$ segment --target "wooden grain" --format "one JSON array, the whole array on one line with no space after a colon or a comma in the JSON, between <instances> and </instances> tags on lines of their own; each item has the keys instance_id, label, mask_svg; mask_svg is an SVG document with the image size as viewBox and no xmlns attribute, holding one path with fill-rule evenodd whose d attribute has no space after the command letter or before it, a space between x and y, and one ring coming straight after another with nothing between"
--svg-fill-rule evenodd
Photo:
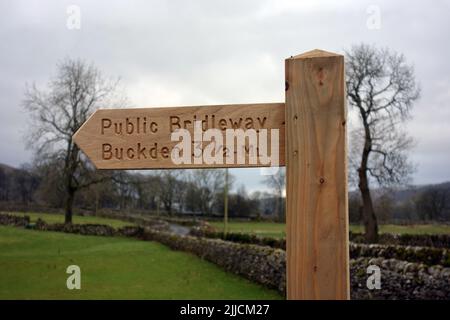
<instances>
[{"instance_id":1,"label":"wooden grain","mask_svg":"<svg viewBox=\"0 0 450 320\"><path fill-rule=\"evenodd\" d=\"M280 144L279 153L279 164L284 166L285 148L284 144L285 128L285 112L284 103L268 103L266 104L249 104L155 108L117 109L101 109L96 111L81 127L73 137L74 141L95 165L99 169L146 169L216 167L259 167L264 165L258 164L214 164L210 165L200 164L185 164L175 165L170 158L170 151L178 142L172 142L170 138L172 129L176 129L178 124L183 128L188 129L193 135L193 121L195 116L197 120L205 120L205 116L208 116L208 128L224 129L233 127L232 123L237 124L240 129L248 129L247 124L254 123L251 127L257 131L261 128L270 129L279 129ZM126 151L129 147L138 150L137 143L142 147L147 146L146 152L157 143L155 158L149 156L137 158L136 152L131 151L132 159L126 156ZM107 159L109 154L102 151L109 149L108 145L122 149L125 154L121 159L114 157ZM125 132L127 119L134 124L132 135ZM119 129L122 122L122 134L117 134L115 130L115 123ZM163 157L168 154L162 147L167 147L169 151L169 157ZM146 121L146 133L143 129L144 116ZM138 117L140 129L137 133L137 121ZM152 132L152 128L157 130ZM106 149L102 149L105 144Z\"/></svg>"},{"instance_id":2,"label":"wooden grain","mask_svg":"<svg viewBox=\"0 0 450 320\"><path fill-rule=\"evenodd\" d=\"M319 50L308 52L285 60L286 83L286 144L287 210L287 291L288 299L349 299L349 294L347 174L346 141L346 114L344 78L344 61L343 56Z\"/></svg>"}]
</instances>

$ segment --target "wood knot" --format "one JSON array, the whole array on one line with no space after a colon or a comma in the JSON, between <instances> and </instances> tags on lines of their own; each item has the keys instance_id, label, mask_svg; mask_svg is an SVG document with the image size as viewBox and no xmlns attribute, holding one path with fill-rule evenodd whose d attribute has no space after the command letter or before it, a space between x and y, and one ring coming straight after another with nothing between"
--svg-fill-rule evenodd
<instances>
[{"instance_id":1,"label":"wood knot","mask_svg":"<svg viewBox=\"0 0 450 320\"><path fill-rule=\"evenodd\" d=\"M317 76L319 80L319 85L322 86L323 86L324 83L323 80L325 76L323 70L323 69L321 66L318 70Z\"/></svg>"}]
</instances>

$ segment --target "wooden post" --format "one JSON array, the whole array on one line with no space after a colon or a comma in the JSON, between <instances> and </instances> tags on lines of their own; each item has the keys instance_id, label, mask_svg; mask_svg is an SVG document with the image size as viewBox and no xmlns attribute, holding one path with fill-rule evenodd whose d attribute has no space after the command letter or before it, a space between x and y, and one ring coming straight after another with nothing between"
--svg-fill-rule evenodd
<instances>
[{"instance_id":1,"label":"wooden post","mask_svg":"<svg viewBox=\"0 0 450 320\"><path fill-rule=\"evenodd\" d=\"M228 168L225 168L225 176L224 195L224 233L225 237L226 237L228 230Z\"/></svg>"},{"instance_id":2,"label":"wooden post","mask_svg":"<svg viewBox=\"0 0 450 320\"><path fill-rule=\"evenodd\" d=\"M225 129L241 125L242 119L249 119L248 125L257 128L280 130L279 165L286 165L287 187L287 299L349 299L349 279L347 163L344 56L318 50L308 52L285 60L286 82L286 104L278 103L177 107L178 108L110 109L97 110L72 137L82 151L90 158L98 169L155 169L217 167L249 167L266 166L266 163L222 163L210 164L191 162L175 163L169 154L178 143L171 139L172 132L182 127L193 133L193 121L202 121L207 127ZM225 199L224 210L224 232L228 229L228 205ZM121 128L119 134L113 129L113 125ZM160 200L158 196L157 212L159 216ZM228 194L228 180L224 191Z\"/></svg>"},{"instance_id":3,"label":"wooden post","mask_svg":"<svg viewBox=\"0 0 450 320\"><path fill-rule=\"evenodd\" d=\"M345 85L343 56L319 50L314 50L285 60L286 92L286 155L287 185L286 190L287 200L287 299L349 299L349 280L347 166Z\"/></svg>"}]
</instances>

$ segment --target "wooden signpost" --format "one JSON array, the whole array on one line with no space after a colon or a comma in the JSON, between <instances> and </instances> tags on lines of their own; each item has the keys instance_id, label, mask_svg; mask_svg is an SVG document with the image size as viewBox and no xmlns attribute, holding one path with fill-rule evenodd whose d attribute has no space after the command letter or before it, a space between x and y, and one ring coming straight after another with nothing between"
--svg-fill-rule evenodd
<instances>
[{"instance_id":1,"label":"wooden signpost","mask_svg":"<svg viewBox=\"0 0 450 320\"><path fill-rule=\"evenodd\" d=\"M224 133L226 129L240 129L244 130L253 129L257 131L261 129L280 129L280 137L284 137L285 119L285 112L284 103L225 105L158 108L113 109L101 109L96 111L81 127L73 137L75 142L99 169L151 169L188 168L205 167L205 164L195 164L193 160L191 164L174 164L170 156L173 148L178 142L171 141L171 133L178 129L187 129L193 136L194 126L194 121L201 121L202 130L211 129L217 129ZM231 164L220 164L208 165L208 167L240 167L263 166L257 163ZM281 165L284 165L285 150L284 139L280 139L279 157ZM190 156L194 161L194 155Z\"/></svg>"},{"instance_id":2,"label":"wooden signpost","mask_svg":"<svg viewBox=\"0 0 450 320\"><path fill-rule=\"evenodd\" d=\"M195 162L176 164L171 160L171 153L177 142L171 141L171 134L178 129L185 129L194 134L194 121L201 121L201 130L217 129L225 135L226 129L236 129L261 131L275 129L279 130L279 166L286 166L287 230L287 299L349 299L349 272L346 119L344 68L343 56L319 50L314 50L285 60L286 98L284 103L134 109L104 109L96 111L73 137L75 142L99 169L153 169L223 167L252 167L265 166L260 163L244 163L200 164ZM193 153L188 155L194 160L197 155ZM222 150L224 158L229 150ZM203 140L199 148L206 147Z\"/></svg>"}]
</instances>

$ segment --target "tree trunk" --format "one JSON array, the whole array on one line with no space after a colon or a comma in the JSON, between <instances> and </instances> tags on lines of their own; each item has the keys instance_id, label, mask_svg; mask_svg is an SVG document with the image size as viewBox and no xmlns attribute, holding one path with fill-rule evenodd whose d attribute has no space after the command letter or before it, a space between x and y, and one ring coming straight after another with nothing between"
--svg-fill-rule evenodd
<instances>
[{"instance_id":1,"label":"tree trunk","mask_svg":"<svg viewBox=\"0 0 450 320\"><path fill-rule=\"evenodd\" d=\"M75 193L73 189L69 187L67 191L65 207L65 224L71 224L72 222L73 209L73 205Z\"/></svg>"},{"instance_id":2,"label":"tree trunk","mask_svg":"<svg viewBox=\"0 0 450 320\"><path fill-rule=\"evenodd\" d=\"M171 201L166 201L168 200L164 201L163 200L163 204L166 212L169 216L172 216L172 205Z\"/></svg>"},{"instance_id":3,"label":"tree trunk","mask_svg":"<svg viewBox=\"0 0 450 320\"><path fill-rule=\"evenodd\" d=\"M363 204L362 208L363 218L365 229L365 238L367 242L372 243L378 243L378 226L376 216L374 211L372 199L369 187L368 186L367 171L360 169L359 174L360 181L359 186L361 193Z\"/></svg>"},{"instance_id":4,"label":"tree trunk","mask_svg":"<svg viewBox=\"0 0 450 320\"><path fill-rule=\"evenodd\" d=\"M77 190L73 183L73 179L74 175L77 165L78 147L73 144L71 140L68 141L66 160L65 160L64 176L66 187L65 212L65 224L72 224L73 207L74 199L76 190Z\"/></svg>"},{"instance_id":5,"label":"tree trunk","mask_svg":"<svg viewBox=\"0 0 450 320\"><path fill-rule=\"evenodd\" d=\"M361 194L363 204L362 205L362 210L363 218L365 229L365 238L366 242L371 243L378 243L378 227L377 220L373 206L372 198L369 187L369 183L367 173L368 171L369 155L372 149L372 138L369 125L367 121L367 116L363 113L361 113L363 120L364 129L365 133L365 138L364 147L362 153L360 168L358 169L359 181L359 187Z\"/></svg>"},{"instance_id":6,"label":"tree trunk","mask_svg":"<svg viewBox=\"0 0 450 320\"><path fill-rule=\"evenodd\" d=\"M359 180L359 187L361 194L363 205L362 203L362 208L363 218L365 229L365 238L367 242L372 243L378 243L378 226L376 216L374 211L372 199L369 187L368 176L367 178L368 164L369 155L371 148L371 141L370 132L366 129L366 139L365 144L362 155L361 165L358 170Z\"/></svg>"}]
</instances>

